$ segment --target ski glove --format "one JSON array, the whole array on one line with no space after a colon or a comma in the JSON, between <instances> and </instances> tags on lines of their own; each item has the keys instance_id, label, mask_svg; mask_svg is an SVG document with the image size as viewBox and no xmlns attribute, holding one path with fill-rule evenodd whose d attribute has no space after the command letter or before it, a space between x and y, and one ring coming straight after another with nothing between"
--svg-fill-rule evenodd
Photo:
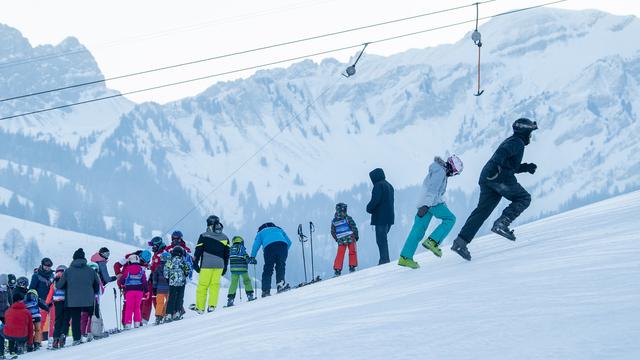
<instances>
[{"instance_id":1,"label":"ski glove","mask_svg":"<svg viewBox=\"0 0 640 360\"><path fill-rule=\"evenodd\" d=\"M225 268L224 266L222 274L221 276L224 276L227 272L227 267L225 264Z\"/></svg>"},{"instance_id":2,"label":"ski glove","mask_svg":"<svg viewBox=\"0 0 640 360\"><path fill-rule=\"evenodd\" d=\"M520 172L527 172L531 174L533 174L535 173L537 169L537 165L534 163L522 163L520 166Z\"/></svg>"},{"instance_id":3,"label":"ski glove","mask_svg":"<svg viewBox=\"0 0 640 360\"><path fill-rule=\"evenodd\" d=\"M420 206L422 207L418 208L417 216L420 218L424 217L427 213L429 209L429 207L427 206Z\"/></svg>"},{"instance_id":4,"label":"ski glove","mask_svg":"<svg viewBox=\"0 0 640 360\"><path fill-rule=\"evenodd\" d=\"M193 266L193 270L197 272L198 274L200 271L200 266L198 264L194 263Z\"/></svg>"},{"instance_id":5,"label":"ski glove","mask_svg":"<svg viewBox=\"0 0 640 360\"><path fill-rule=\"evenodd\" d=\"M249 257L248 262L248 263L253 265L257 264L257 261L255 257Z\"/></svg>"}]
</instances>

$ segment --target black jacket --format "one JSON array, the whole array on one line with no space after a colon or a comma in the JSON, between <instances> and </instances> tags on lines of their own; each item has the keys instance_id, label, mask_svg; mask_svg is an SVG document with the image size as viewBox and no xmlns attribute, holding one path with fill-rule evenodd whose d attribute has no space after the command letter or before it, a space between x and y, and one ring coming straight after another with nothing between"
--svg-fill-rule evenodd
<instances>
[{"instance_id":1,"label":"black jacket","mask_svg":"<svg viewBox=\"0 0 640 360\"><path fill-rule=\"evenodd\" d=\"M37 292L40 299L46 299L49 292L50 286L53 281L54 274L53 271L43 269L41 265L40 267L35 270L30 282L29 289L35 289Z\"/></svg>"},{"instance_id":2,"label":"black jacket","mask_svg":"<svg viewBox=\"0 0 640 360\"><path fill-rule=\"evenodd\" d=\"M378 168L368 173L373 184L372 196L370 201L366 207L366 211L371 214L371 225L393 225L395 220L394 209L394 188L390 183L386 181L385 175L383 169Z\"/></svg>"},{"instance_id":3,"label":"black jacket","mask_svg":"<svg viewBox=\"0 0 640 360\"><path fill-rule=\"evenodd\" d=\"M513 184L517 182L514 174L526 171L520 169L525 147L525 141L521 135L515 134L502 142L489 160L482 169L479 181L480 184L489 182L493 182L509 184Z\"/></svg>"},{"instance_id":4,"label":"black jacket","mask_svg":"<svg viewBox=\"0 0 640 360\"><path fill-rule=\"evenodd\" d=\"M195 248L194 259L195 269L206 268L222 268L226 270L228 263L230 250L228 237L222 232L217 233L210 229L201 234Z\"/></svg>"},{"instance_id":5,"label":"black jacket","mask_svg":"<svg viewBox=\"0 0 640 360\"><path fill-rule=\"evenodd\" d=\"M99 293L100 289L100 280L97 274L94 270L87 266L87 259L77 259L72 261L69 267L64 273L61 279L56 284L56 288L61 289L65 289L65 303L66 307L94 307L95 295Z\"/></svg>"}]
</instances>

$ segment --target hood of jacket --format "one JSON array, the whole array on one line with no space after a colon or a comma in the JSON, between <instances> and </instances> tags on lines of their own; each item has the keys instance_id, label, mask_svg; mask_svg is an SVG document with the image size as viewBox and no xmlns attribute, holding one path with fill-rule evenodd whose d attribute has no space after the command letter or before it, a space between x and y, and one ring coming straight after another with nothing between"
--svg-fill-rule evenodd
<instances>
[{"instance_id":1,"label":"hood of jacket","mask_svg":"<svg viewBox=\"0 0 640 360\"><path fill-rule=\"evenodd\" d=\"M369 173L369 176L373 184L382 181L386 179L384 171L380 168L376 168Z\"/></svg>"},{"instance_id":2,"label":"hood of jacket","mask_svg":"<svg viewBox=\"0 0 640 360\"><path fill-rule=\"evenodd\" d=\"M11 308L16 310L20 310L27 309L26 306L23 301L18 301L20 302L16 302L11 305Z\"/></svg>"},{"instance_id":3,"label":"hood of jacket","mask_svg":"<svg viewBox=\"0 0 640 360\"><path fill-rule=\"evenodd\" d=\"M90 259L91 262L105 262L108 260L103 257L97 252L98 253L93 254Z\"/></svg>"},{"instance_id":4,"label":"hood of jacket","mask_svg":"<svg viewBox=\"0 0 640 360\"><path fill-rule=\"evenodd\" d=\"M87 266L87 260L85 259L76 259L71 262L70 267L74 267L79 268L86 266Z\"/></svg>"}]
</instances>

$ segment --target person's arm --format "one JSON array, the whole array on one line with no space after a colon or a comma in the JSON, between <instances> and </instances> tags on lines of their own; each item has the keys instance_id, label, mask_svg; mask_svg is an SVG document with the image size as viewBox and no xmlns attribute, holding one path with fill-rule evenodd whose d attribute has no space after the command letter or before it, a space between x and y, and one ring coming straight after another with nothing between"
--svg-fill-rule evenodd
<instances>
[{"instance_id":1,"label":"person's arm","mask_svg":"<svg viewBox=\"0 0 640 360\"><path fill-rule=\"evenodd\" d=\"M288 236L284 230L280 229L285 239L288 246L288 248L290 248L292 244L292 243Z\"/></svg>"},{"instance_id":2,"label":"person's arm","mask_svg":"<svg viewBox=\"0 0 640 360\"><path fill-rule=\"evenodd\" d=\"M195 248L194 259L194 268L198 273L200 269L200 265L204 250L204 245L203 236L200 236L197 243Z\"/></svg>"},{"instance_id":3,"label":"person's arm","mask_svg":"<svg viewBox=\"0 0 640 360\"><path fill-rule=\"evenodd\" d=\"M50 286L49 291L45 300L46 304L49 306L51 306L53 298L53 295L55 291L55 283L52 283Z\"/></svg>"},{"instance_id":4,"label":"person's arm","mask_svg":"<svg viewBox=\"0 0 640 360\"><path fill-rule=\"evenodd\" d=\"M31 280L29 285L29 289L37 289L37 287L39 280L37 272L34 272L34 274L32 274Z\"/></svg>"},{"instance_id":5,"label":"person's arm","mask_svg":"<svg viewBox=\"0 0 640 360\"><path fill-rule=\"evenodd\" d=\"M352 217L349 216L348 219L354 237L357 242L359 239L359 234L357 226L355 222Z\"/></svg>"},{"instance_id":6,"label":"person's arm","mask_svg":"<svg viewBox=\"0 0 640 360\"><path fill-rule=\"evenodd\" d=\"M56 288L59 289L63 289L66 287L67 279L67 271L64 271L64 272L61 278L56 284Z\"/></svg>"},{"instance_id":7,"label":"person's arm","mask_svg":"<svg viewBox=\"0 0 640 360\"><path fill-rule=\"evenodd\" d=\"M375 211L382 199L382 188L381 184L377 183L373 187L371 199L369 203L367 204L366 209L367 213L371 214Z\"/></svg>"},{"instance_id":8,"label":"person's arm","mask_svg":"<svg viewBox=\"0 0 640 360\"><path fill-rule=\"evenodd\" d=\"M38 298L38 307L43 310L47 312L49 311L49 307L42 299Z\"/></svg>"},{"instance_id":9,"label":"person's arm","mask_svg":"<svg viewBox=\"0 0 640 360\"><path fill-rule=\"evenodd\" d=\"M93 284L94 294L100 294L101 286L100 280L98 275L94 270L93 274L94 272Z\"/></svg>"},{"instance_id":10,"label":"person's arm","mask_svg":"<svg viewBox=\"0 0 640 360\"><path fill-rule=\"evenodd\" d=\"M251 258L255 258L257 254L258 251L262 245L262 238L260 232L257 233L252 246L251 257Z\"/></svg>"},{"instance_id":11,"label":"person's arm","mask_svg":"<svg viewBox=\"0 0 640 360\"><path fill-rule=\"evenodd\" d=\"M334 224L332 220L331 227L331 235L335 241L338 241L336 233L336 229Z\"/></svg>"}]
</instances>

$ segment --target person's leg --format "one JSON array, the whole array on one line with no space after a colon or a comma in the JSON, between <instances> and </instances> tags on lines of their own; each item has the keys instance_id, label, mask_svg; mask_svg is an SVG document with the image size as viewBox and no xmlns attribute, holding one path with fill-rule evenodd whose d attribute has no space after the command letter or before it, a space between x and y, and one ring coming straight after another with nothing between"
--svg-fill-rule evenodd
<instances>
[{"instance_id":1,"label":"person's leg","mask_svg":"<svg viewBox=\"0 0 640 360\"><path fill-rule=\"evenodd\" d=\"M353 243L348 244L349 254L349 266L352 267L356 267L358 266L357 257L357 245L355 241L351 242Z\"/></svg>"},{"instance_id":2,"label":"person's leg","mask_svg":"<svg viewBox=\"0 0 640 360\"><path fill-rule=\"evenodd\" d=\"M232 274L231 277L231 281L228 292L228 298L232 298L234 299L236 294L237 288L239 284L239 279L240 275L238 274Z\"/></svg>"},{"instance_id":3,"label":"person's leg","mask_svg":"<svg viewBox=\"0 0 640 360\"><path fill-rule=\"evenodd\" d=\"M81 314L81 332L83 336L86 336L88 333L88 329L90 322L90 317L87 311L83 311Z\"/></svg>"},{"instance_id":4,"label":"person's leg","mask_svg":"<svg viewBox=\"0 0 640 360\"><path fill-rule=\"evenodd\" d=\"M156 317L163 317L166 315L166 311L167 295L169 294L161 293L157 293L156 298L156 304L155 309L156 307L156 311L155 313Z\"/></svg>"},{"instance_id":5,"label":"person's leg","mask_svg":"<svg viewBox=\"0 0 640 360\"><path fill-rule=\"evenodd\" d=\"M3 334L1 330L0 332L0 357L3 357L5 354L5 339L3 336Z\"/></svg>"},{"instance_id":6,"label":"person's leg","mask_svg":"<svg viewBox=\"0 0 640 360\"><path fill-rule=\"evenodd\" d=\"M38 347L41 344L42 340L42 330L41 325L42 325L41 321L37 321L36 323L35 321L33 325L34 329L34 345L35 343Z\"/></svg>"},{"instance_id":7,"label":"person's leg","mask_svg":"<svg viewBox=\"0 0 640 360\"><path fill-rule=\"evenodd\" d=\"M423 238L427 229L432 216L431 212L427 212L424 216L420 217L417 215L415 215L413 225L407 238L400 254L402 256L409 259L413 259L413 257L417 249L418 244Z\"/></svg>"},{"instance_id":8,"label":"person's leg","mask_svg":"<svg viewBox=\"0 0 640 360\"><path fill-rule=\"evenodd\" d=\"M183 306L185 290L186 285L181 286L177 287L177 291L176 296L177 297L174 311L179 314L181 313Z\"/></svg>"},{"instance_id":9,"label":"person's leg","mask_svg":"<svg viewBox=\"0 0 640 360\"><path fill-rule=\"evenodd\" d=\"M177 287L175 286L170 286L169 291L168 300L166 309L166 313L169 317L174 315L176 311L177 293Z\"/></svg>"},{"instance_id":10,"label":"person's leg","mask_svg":"<svg viewBox=\"0 0 640 360\"><path fill-rule=\"evenodd\" d=\"M155 303L155 300L152 295L147 298L146 299L143 295L143 299L141 305L141 311L142 319L143 319L145 323L149 321L150 317L151 311ZM152 280L149 278L147 283L148 289L152 289L153 287Z\"/></svg>"},{"instance_id":11,"label":"person's leg","mask_svg":"<svg viewBox=\"0 0 640 360\"><path fill-rule=\"evenodd\" d=\"M242 279L245 289L245 293L246 291L247 295L254 292L253 285L251 281L251 279L248 273L249 272L245 272L241 274Z\"/></svg>"},{"instance_id":12,"label":"person's leg","mask_svg":"<svg viewBox=\"0 0 640 360\"><path fill-rule=\"evenodd\" d=\"M64 303L63 301L59 301L54 303L55 320L54 325L53 337L57 339L62 335L64 320Z\"/></svg>"},{"instance_id":13,"label":"person's leg","mask_svg":"<svg viewBox=\"0 0 640 360\"><path fill-rule=\"evenodd\" d=\"M219 294L221 278L223 269L212 269L212 275L210 279L209 292L208 307L217 307L218 303Z\"/></svg>"},{"instance_id":14,"label":"person's leg","mask_svg":"<svg viewBox=\"0 0 640 360\"><path fill-rule=\"evenodd\" d=\"M125 307L124 324L127 325L131 325L134 311L135 304L135 300L137 293L137 291L131 290L126 292L125 296L126 300L125 303Z\"/></svg>"},{"instance_id":15,"label":"person's leg","mask_svg":"<svg viewBox=\"0 0 640 360\"><path fill-rule=\"evenodd\" d=\"M286 243L282 242L278 242L272 245L276 245L275 267L276 275L276 283L285 283L286 262L288 254L288 248Z\"/></svg>"},{"instance_id":16,"label":"person's leg","mask_svg":"<svg viewBox=\"0 0 640 360\"><path fill-rule=\"evenodd\" d=\"M376 241L379 249L380 255L379 264L385 264L390 262L389 256L388 243L388 239L387 237L390 230L390 225L375 225L376 237Z\"/></svg>"},{"instance_id":17,"label":"person's leg","mask_svg":"<svg viewBox=\"0 0 640 360\"><path fill-rule=\"evenodd\" d=\"M133 296L134 303L133 308L133 316L134 324L138 324L139 325L142 321L141 305L142 305L143 292L138 290L134 291L131 291L134 293Z\"/></svg>"},{"instance_id":18,"label":"person's leg","mask_svg":"<svg viewBox=\"0 0 640 360\"><path fill-rule=\"evenodd\" d=\"M8 350L10 354L15 354L17 351L16 341L12 338L8 338Z\"/></svg>"},{"instance_id":19,"label":"person's leg","mask_svg":"<svg viewBox=\"0 0 640 360\"><path fill-rule=\"evenodd\" d=\"M344 259L346 248L347 248L347 244L342 244L338 245L336 257L334 261L334 270L342 271Z\"/></svg>"},{"instance_id":20,"label":"person's leg","mask_svg":"<svg viewBox=\"0 0 640 360\"><path fill-rule=\"evenodd\" d=\"M429 209L429 213L433 215L437 219L441 220L441 222L434 230L429 237L435 241L439 246L449 233L453 227L456 221L456 217L448 208L445 203L441 203Z\"/></svg>"},{"instance_id":21,"label":"person's leg","mask_svg":"<svg viewBox=\"0 0 640 360\"><path fill-rule=\"evenodd\" d=\"M207 293L209 289L209 286L211 282L211 278L213 275L213 269L207 268L200 270L197 289L196 292L196 308L201 311L205 310L207 299Z\"/></svg>"},{"instance_id":22,"label":"person's leg","mask_svg":"<svg viewBox=\"0 0 640 360\"><path fill-rule=\"evenodd\" d=\"M81 331L81 315L83 308L77 307L68 308L69 312L70 311L73 340L76 341L80 341L82 336Z\"/></svg>"},{"instance_id":23,"label":"person's leg","mask_svg":"<svg viewBox=\"0 0 640 360\"><path fill-rule=\"evenodd\" d=\"M501 184L493 188L511 202L502 212L502 217L508 220L507 225L514 221L525 209L529 207L531 200L531 195L518 183L513 184Z\"/></svg>"},{"instance_id":24,"label":"person's leg","mask_svg":"<svg viewBox=\"0 0 640 360\"><path fill-rule=\"evenodd\" d=\"M273 243L264 248L264 264L262 276L262 292L269 292L271 288L271 282L273 274L276 259L276 255L274 249L275 249Z\"/></svg>"},{"instance_id":25,"label":"person's leg","mask_svg":"<svg viewBox=\"0 0 640 360\"><path fill-rule=\"evenodd\" d=\"M42 341L47 341L49 336L49 320L48 311L42 310L41 308L40 312L41 316L41 325Z\"/></svg>"},{"instance_id":26,"label":"person's leg","mask_svg":"<svg viewBox=\"0 0 640 360\"><path fill-rule=\"evenodd\" d=\"M484 185L480 185L480 194L478 204L469 216L459 233L458 236L467 243L471 242L480 228L501 200L501 195L488 186L483 184Z\"/></svg>"}]
</instances>

